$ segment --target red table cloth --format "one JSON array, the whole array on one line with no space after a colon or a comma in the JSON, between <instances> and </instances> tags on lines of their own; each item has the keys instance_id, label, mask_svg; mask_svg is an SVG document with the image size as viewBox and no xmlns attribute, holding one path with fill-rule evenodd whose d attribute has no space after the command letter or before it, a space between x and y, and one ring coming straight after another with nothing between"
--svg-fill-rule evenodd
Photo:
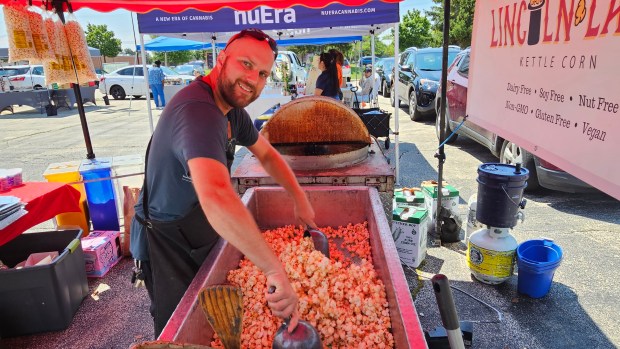
<instances>
[{"instance_id":1,"label":"red table cloth","mask_svg":"<svg viewBox=\"0 0 620 349\"><path fill-rule=\"evenodd\" d=\"M25 209L28 213L0 231L0 246L6 243L30 228L36 225L52 218L61 213L70 212L80 212L79 200L80 196L80 192L74 188L64 183L44 182L27 182L6 192L0 193L0 196L13 196L17 197L24 203L26 203Z\"/></svg>"}]
</instances>

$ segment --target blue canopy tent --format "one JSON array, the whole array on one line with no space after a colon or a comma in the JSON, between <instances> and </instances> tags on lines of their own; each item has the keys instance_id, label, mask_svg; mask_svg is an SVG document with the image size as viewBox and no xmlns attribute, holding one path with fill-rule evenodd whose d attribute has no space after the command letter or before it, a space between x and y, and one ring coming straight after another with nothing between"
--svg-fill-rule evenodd
<instances>
[{"instance_id":1,"label":"blue canopy tent","mask_svg":"<svg viewBox=\"0 0 620 349\"><path fill-rule=\"evenodd\" d=\"M374 49L375 36L388 29L395 28L395 60L398 61L398 25L400 19L398 2L389 3L378 0L371 0L362 5L356 6L348 6L338 3L333 3L322 8L312 8L301 5L295 5L282 9L260 6L248 11L237 11L228 7L212 12L204 12L191 9L176 14L171 14L157 9L137 16L142 45L144 34L154 34L179 37L205 42L211 40L213 51L220 44L225 43L234 34L245 28L259 28L278 40L371 35L371 48L373 59L373 71L375 66ZM395 153L399 153L399 144L398 133L399 129L398 118L399 108L395 108L394 114L395 124ZM399 156L396 155L395 184L399 186ZM148 108L150 116L150 102ZM145 57L142 50L144 62Z\"/></svg>"},{"instance_id":2,"label":"blue canopy tent","mask_svg":"<svg viewBox=\"0 0 620 349\"><path fill-rule=\"evenodd\" d=\"M145 50L148 51L155 51L164 52L190 50L203 50L212 48L212 44L202 42L171 37L159 36L153 40L144 44ZM312 38L294 39L290 39L276 40L278 46L318 45L347 43L362 40L362 36L345 36L341 37ZM215 47L222 49L225 47L226 43L217 43ZM136 50L140 52L141 46L136 44Z\"/></svg>"},{"instance_id":3,"label":"blue canopy tent","mask_svg":"<svg viewBox=\"0 0 620 349\"><path fill-rule=\"evenodd\" d=\"M335 44L348 43L362 40L362 36L347 36L343 37L337 37L315 38L289 39L281 40L276 40L278 46L290 46L313 45L322 45Z\"/></svg>"},{"instance_id":4,"label":"blue canopy tent","mask_svg":"<svg viewBox=\"0 0 620 349\"><path fill-rule=\"evenodd\" d=\"M211 43L205 43L197 41L171 37L160 36L145 44L144 43L145 51L154 51L165 52L187 50L196 50L211 49ZM141 50L141 46L136 44L136 50Z\"/></svg>"}]
</instances>

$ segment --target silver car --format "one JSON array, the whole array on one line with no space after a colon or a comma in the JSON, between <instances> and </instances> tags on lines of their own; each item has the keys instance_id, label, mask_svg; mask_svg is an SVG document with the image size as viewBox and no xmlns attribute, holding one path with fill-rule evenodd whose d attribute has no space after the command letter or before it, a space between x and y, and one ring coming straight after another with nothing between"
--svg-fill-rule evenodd
<instances>
[{"instance_id":1,"label":"silver car","mask_svg":"<svg viewBox=\"0 0 620 349\"><path fill-rule=\"evenodd\" d=\"M534 191L542 187L549 189L566 192L581 192L596 191L591 186L554 165L530 153L516 144L466 119L464 123L446 143L454 143L459 135L465 136L487 147L495 156L499 157L500 162L510 164L520 163L530 171L530 177L528 181L527 191ZM468 80L470 56L470 50L466 49L458 54L448 69L446 94L447 98L445 132L446 137L452 133L463 120L466 114ZM441 105L441 85L437 92L437 97L435 101L435 108L438 116L436 120L436 129L438 138L440 133L440 116L439 109Z\"/></svg>"}]
</instances>

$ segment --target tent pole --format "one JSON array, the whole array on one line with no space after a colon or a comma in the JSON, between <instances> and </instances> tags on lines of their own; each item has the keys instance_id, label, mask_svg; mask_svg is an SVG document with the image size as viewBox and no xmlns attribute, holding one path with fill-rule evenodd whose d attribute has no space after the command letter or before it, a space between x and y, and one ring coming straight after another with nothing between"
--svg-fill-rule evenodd
<instances>
[{"instance_id":1,"label":"tent pole","mask_svg":"<svg viewBox=\"0 0 620 349\"><path fill-rule=\"evenodd\" d=\"M164 54L164 64L167 68L168 65L167 56L167 51L165 51Z\"/></svg>"},{"instance_id":2,"label":"tent pole","mask_svg":"<svg viewBox=\"0 0 620 349\"><path fill-rule=\"evenodd\" d=\"M400 163L399 140L399 103L397 91L397 84L395 83L398 78L395 74L398 74L399 54L399 23L394 23L394 60L395 58L394 68L395 76L393 76L392 81L393 91L396 103L394 109L394 115L395 129L393 133L395 141L395 186L400 186Z\"/></svg>"},{"instance_id":3,"label":"tent pole","mask_svg":"<svg viewBox=\"0 0 620 349\"><path fill-rule=\"evenodd\" d=\"M216 38L215 33L212 33L212 38L211 36L212 42L211 40L212 46L212 67L214 68L216 64Z\"/></svg>"},{"instance_id":4,"label":"tent pole","mask_svg":"<svg viewBox=\"0 0 620 349\"><path fill-rule=\"evenodd\" d=\"M71 83L75 95L77 107L81 124L82 129L84 138L86 145L87 150L86 159L93 159L96 157L93 150L89 131L84 109L80 86L78 83ZM62 1L53 1L52 4L56 10L56 12L64 25L65 22L64 13ZM73 55L70 56L73 62ZM75 70L75 64L74 66L74 72Z\"/></svg>"},{"instance_id":5,"label":"tent pole","mask_svg":"<svg viewBox=\"0 0 620 349\"><path fill-rule=\"evenodd\" d=\"M144 34L140 34L140 39L141 57L142 61L143 71L145 75L146 95L147 107L147 111L149 118L149 123L151 134L153 134L154 130L153 120L152 113L151 102L148 79L148 72L146 64L146 55L144 43Z\"/></svg>"},{"instance_id":6,"label":"tent pole","mask_svg":"<svg viewBox=\"0 0 620 349\"><path fill-rule=\"evenodd\" d=\"M358 78L358 84L360 79L361 81L362 72L363 68L361 63L362 57L362 50L363 36L361 40L360 39L359 54L359 60L360 64L359 71L358 73L360 74Z\"/></svg>"},{"instance_id":7,"label":"tent pole","mask_svg":"<svg viewBox=\"0 0 620 349\"><path fill-rule=\"evenodd\" d=\"M370 31L371 35L371 52L372 76L372 80L371 78L372 83L373 91L378 94L378 91L374 91L375 83L376 85L375 76L376 69L375 66L375 38L374 29ZM369 96L368 99L370 105L372 105L371 100L371 96Z\"/></svg>"},{"instance_id":8,"label":"tent pole","mask_svg":"<svg viewBox=\"0 0 620 349\"><path fill-rule=\"evenodd\" d=\"M443 37L442 60L442 74L440 83L442 87L441 91L440 120L440 146L435 156L438 160L437 210L436 215L436 235L441 237L441 215L442 195L443 165L446 159L443 142L446 136L444 128L445 122L446 95L447 77L448 56L450 17L450 0L444 0L444 18Z\"/></svg>"}]
</instances>

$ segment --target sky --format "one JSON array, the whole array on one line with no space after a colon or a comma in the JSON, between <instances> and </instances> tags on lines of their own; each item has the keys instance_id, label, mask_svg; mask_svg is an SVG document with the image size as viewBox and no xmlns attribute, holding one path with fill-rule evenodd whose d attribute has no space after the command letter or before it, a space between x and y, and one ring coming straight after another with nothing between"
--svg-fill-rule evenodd
<instances>
[{"instance_id":1,"label":"sky","mask_svg":"<svg viewBox=\"0 0 620 349\"><path fill-rule=\"evenodd\" d=\"M106 24L109 30L114 32L116 37L120 39L123 49L128 48L135 49L135 45L139 43L139 35L136 15L128 11L122 10L118 10L107 13L102 13L87 9L82 9L74 13L75 17L85 30L88 23L97 25ZM406 0L400 3L400 10L401 18L407 11L412 9L427 10L434 4L432 0ZM0 47L8 47L6 27L3 14L0 18ZM132 20L134 25L132 30ZM150 40L145 37L145 41Z\"/></svg>"}]
</instances>

